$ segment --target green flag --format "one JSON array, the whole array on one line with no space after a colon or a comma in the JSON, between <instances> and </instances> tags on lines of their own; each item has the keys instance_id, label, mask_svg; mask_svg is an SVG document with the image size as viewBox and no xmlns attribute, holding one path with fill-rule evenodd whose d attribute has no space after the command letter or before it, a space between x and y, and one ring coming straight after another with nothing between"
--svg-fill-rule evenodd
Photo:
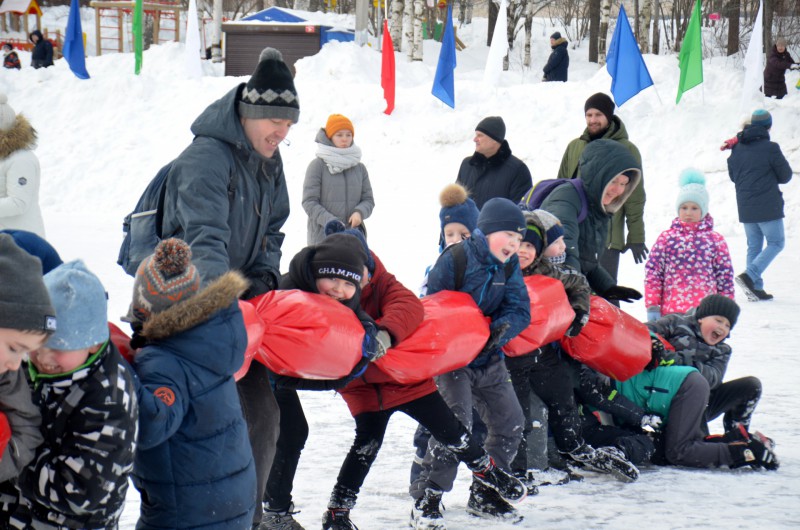
<instances>
[{"instance_id":1,"label":"green flag","mask_svg":"<svg viewBox=\"0 0 800 530\"><path fill-rule=\"evenodd\" d=\"M683 93L700 84L703 82L702 54L701 25L701 0L696 0L687 30L684 37L679 56L680 77L676 105L680 100Z\"/></svg>"},{"instance_id":2,"label":"green flag","mask_svg":"<svg viewBox=\"0 0 800 530\"><path fill-rule=\"evenodd\" d=\"M133 42L135 57L135 74L139 76L142 64L143 40L143 0L136 0L133 16Z\"/></svg>"}]
</instances>

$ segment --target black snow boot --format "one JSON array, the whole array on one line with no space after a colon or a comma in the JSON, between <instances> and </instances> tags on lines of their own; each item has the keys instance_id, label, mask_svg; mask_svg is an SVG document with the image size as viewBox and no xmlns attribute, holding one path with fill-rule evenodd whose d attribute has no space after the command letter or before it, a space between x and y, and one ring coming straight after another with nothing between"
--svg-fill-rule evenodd
<instances>
[{"instance_id":1,"label":"black snow boot","mask_svg":"<svg viewBox=\"0 0 800 530\"><path fill-rule=\"evenodd\" d=\"M771 438L767 437L759 432L753 433L749 433L741 426L730 433L740 439L728 443L728 447L733 460L732 468L737 468L749 465L756 469L763 468L769 470L777 470L779 467L779 462L774 452L774 443ZM728 432L722 437L729 436Z\"/></svg>"},{"instance_id":2,"label":"black snow boot","mask_svg":"<svg viewBox=\"0 0 800 530\"><path fill-rule=\"evenodd\" d=\"M499 468L491 457L486 455L477 462L468 463L468 467L472 470L474 480L495 491L506 501L515 503L523 500L527 495L527 488L514 476Z\"/></svg>"},{"instance_id":3,"label":"black snow boot","mask_svg":"<svg viewBox=\"0 0 800 530\"><path fill-rule=\"evenodd\" d=\"M513 476L519 480L525 487L528 495L529 496L537 495L539 492L538 487L539 483L533 475L530 469L526 471L517 471L513 472Z\"/></svg>"},{"instance_id":4,"label":"black snow boot","mask_svg":"<svg viewBox=\"0 0 800 530\"><path fill-rule=\"evenodd\" d=\"M359 530L358 529L349 518L350 510L343 508L329 508L324 514L322 520L322 529L325 530Z\"/></svg>"},{"instance_id":5,"label":"black snow boot","mask_svg":"<svg viewBox=\"0 0 800 530\"><path fill-rule=\"evenodd\" d=\"M474 479L470 489L470 496L467 505L467 512L474 516L489 519L501 520L508 523L517 524L523 520L523 516L510 504L505 500L493 489Z\"/></svg>"},{"instance_id":6,"label":"black snow boot","mask_svg":"<svg viewBox=\"0 0 800 530\"><path fill-rule=\"evenodd\" d=\"M442 492L426 488L425 493L421 498L416 500L412 509L410 524L411 528L418 530L446 530L446 525L443 517Z\"/></svg>"},{"instance_id":7,"label":"black snow boot","mask_svg":"<svg viewBox=\"0 0 800 530\"><path fill-rule=\"evenodd\" d=\"M626 482L632 482L638 479L639 472L635 465L629 461L621 450L615 447L603 447L595 449L585 443L576 449L566 454L570 458L586 469L589 470L612 475L619 480Z\"/></svg>"}]
</instances>

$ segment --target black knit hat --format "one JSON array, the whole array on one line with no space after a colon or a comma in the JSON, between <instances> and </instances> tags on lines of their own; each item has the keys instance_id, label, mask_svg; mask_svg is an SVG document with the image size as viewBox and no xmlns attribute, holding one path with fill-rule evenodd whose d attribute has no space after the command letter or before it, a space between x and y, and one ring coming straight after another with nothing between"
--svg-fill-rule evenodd
<instances>
[{"instance_id":1,"label":"black knit hat","mask_svg":"<svg viewBox=\"0 0 800 530\"><path fill-rule=\"evenodd\" d=\"M541 255L543 247L543 237L541 229L532 223L528 222L526 227L527 229L524 237L522 242L527 242L534 246L537 256Z\"/></svg>"},{"instance_id":2,"label":"black knit hat","mask_svg":"<svg viewBox=\"0 0 800 530\"><path fill-rule=\"evenodd\" d=\"M740 311L739 307L735 301L723 295L717 294L713 294L705 297L700 303L695 312L695 317L699 320L705 317L717 315L727 318L733 328L738 318Z\"/></svg>"},{"instance_id":3,"label":"black knit hat","mask_svg":"<svg viewBox=\"0 0 800 530\"><path fill-rule=\"evenodd\" d=\"M561 32L555 31L550 37L550 39L557 40L561 38L562 37L560 33Z\"/></svg>"},{"instance_id":4,"label":"black knit hat","mask_svg":"<svg viewBox=\"0 0 800 530\"><path fill-rule=\"evenodd\" d=\"M276 49L268 47L261 51L258 64L253 74L241 93L238 109L240 117L252 119L288 119L296 123L299 119L299 100L293 81L292 73L283 60L281 53Z\"/></svg>"},{"instance_id":5,"label":"black knit hat","mask_svg":"<svg viewBox=\"0 0 800 530\"><path fill-rule=\"evenodd\" d=\"M611 122L614 114L615 104L611 97L604 93L595 93L586 100L584 110L585 113L590 109L595 109L604 114L609 122Z\"/></svg>"},{"instance_id":6,"label":"black knit hat","mask_svg":"<svg viewBox=\"0 0 800 530\"><path fill-rule=\"evenodd\" d=\"M486 202L480 212L477 223L478 227L485 236L495 232L504 231L516 232L524 237L526 232L526 222L523 213L515 203L505 198L495 197Z\"/></svg>"},{"instance_id":7,"label":"black knit hat","mask_svg":"<svg viewBox=\"0 0 800 530\"><path fill-rule=\"evenodd\" d=\"M367 258L362 244L357 237L344 233L335 233L326 237L320 244L316 245L314 254L311 260L311 271L314 278L340 278L359 286L362 279Z\"/></svg>"},{"instance_id":8,"label":"black knit hat","mask_svg":"<svg viewBox=\"0 0 800 530\"><path fill-rule=\"evenodd\" d=\"M491 116L485 118L479 122L475 129L475 130L483 133L499 143L504 142L506 131L506 127L502 118L498 116Z\"/></svg>"},{"instance_id":9,"label":"black knit hat","mask_svg":"<svg viewBox=\"0 0 800 530\"><path fill-rule=\"evenodd\" d=\"M56 330L56 314L43 278L41 261L17 246L10 235L0 233L0 328L12 329L20 331L38 331L49 333Z\"/></svg>"}]
</instances>

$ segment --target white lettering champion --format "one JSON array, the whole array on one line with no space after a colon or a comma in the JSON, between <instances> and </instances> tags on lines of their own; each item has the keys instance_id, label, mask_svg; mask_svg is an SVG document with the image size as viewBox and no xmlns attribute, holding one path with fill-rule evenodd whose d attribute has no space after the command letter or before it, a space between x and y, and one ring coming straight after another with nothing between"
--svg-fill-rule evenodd
<instances>
[{"instance_id":1,"label":"white lettering champion","mask_svg":"<svg viewBox=\"0 0 800 530\"><path fill-rule=\"evenodd\" d=\"M341 268L327 267L320 267L318 270L318 275L321 277L325 277L332 276L341 277L347 279L353 279L356 283L360 283L362 275Z\"/></svg>"}]
</instances>

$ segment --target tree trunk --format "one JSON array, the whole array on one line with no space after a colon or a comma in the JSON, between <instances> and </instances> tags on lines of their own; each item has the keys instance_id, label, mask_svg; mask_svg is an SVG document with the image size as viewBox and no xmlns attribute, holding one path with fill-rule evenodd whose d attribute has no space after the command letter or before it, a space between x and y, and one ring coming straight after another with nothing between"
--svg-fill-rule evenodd
<instances>
[{"instance_id":1,"label":"tree trunk","mask_svg":"<svg viewBox=\"0 0 800 530\"><path fill-rule=\"evenodd\" d=\"M728 4L727 16L729 23L728 30L727 53L728 56L738 53L740 44L739 36L740 30L740 18L741 0L731 0Z\"/></svg>"},{"instance_id":2,"label":"tree trunk","mask_svg":"<svg viewBox=\"0 0 800 530\"><path fill-rule=\"evenodd\" d=\"M425 4L425 0L413 0L413 11L414 15L413 24L413 40L411 43L411 61L423 61L423 31ZM411 0L406 0L409 4Z\"/></svg>"},{"instance_id":3,"label":"tree trunk","mask_svg":"<svg viewBox=\"0 0 800 530\"><path fill-rule=\"evenodd\" d=\"M531 40L532 28L533 8L532 1L528 0L525 9L525 20L524 25L525 37L523 66L530 67L531 61Z\"/></svg>"},{"instance_id":4,"label":"tree trunk","mask_svg":"<svg viewBox=\"0 0 800 530\"><path fill-rule=\"evenodd\" d=\"M640 29L639 0L634 0L634 26L633 24L635 35L636 43L640 43Z\"/></svg>"},{"instance_id":5,"label":"tree trunk","mask_svg":"<svg viewBox=\"0 0 800 530\"><path fill-rule=\"evenodd\" d=\"M211 39L211 44L212 62L217 63L222 62L221 41L222 9L223 0L213 0L213 11L212 15L213 21Z\"/></svg>"},{"instance_id":6,"label":"tree trunk","mask_svg":"<svg viewBox=\"0 0 800 530\"><path fill-rule=\"evenodd\" d=\"M404 13L402 27L404 38L407 45L407 54L410 60L413 54L412 51L414 36L413 22L414 18L413 13L413 0L408 0L404 2Z\"/></svg>"},{"instance_id":7,"label":"tree trunk","mask_svg":"<svg viewBox=\"0 0 800 530\"><path fill-rule=\"evenodd\" d=\"M486 46L490 46L493 35L496 22L499 10L499 5L492 0L488 0L488 7L489 8L488 15L487 42Z\"/></svg>"},{"instance_id":8,"label":"tree trunk","mask_svg":"<svg viewBox=\"0 0 800 530\"><path fill-rule=\"evenodd\" d=\"M588 61L598 63L598 44L599 36L600 14L600 4L601 0L589 0L589 42Z\"/></svg>"},{"instance_id":9,"label":"tree trunk","mask_svg":"<svg viewBox=\"0 0 800 530\"><path fill-rule=\"evenodd\" d=\"M473 11L473 6L474 0L466 0L467 5L466 9L466 13L465 24L471 24Z\"/></svg>"},{"instance_id":10,"label":"tree trunk","mask_svg":"<svg viewBox=\"0 0 800 530\"><path fill-rule=\"evenodd\" d=\"M403 0L392 0L392 12L390 24L390 32L393 43L394 51L401 51L403 22L403 13L405 5ZM406 0L409 4L412 0ZM411 43L409 40L409 46Z\"/></svg>"},{"instance_id":11,"label":"tree trunk","mask_svg":"<svg viewBox=\"0 0 800 530\"><path fill-rule=\"evenodd\" d=\"M763 26L764 40L764 46L768 53L772 49L773 43L773 36L772 32L774 13L774 0L764 0Z\"/></svg>"},{"instance_id":12,"label":"tree trunk","mask_svg":"<svg viewBox=\"0 0 800 530\"><path fill-rule=\"evenodd\" d=\"M459 27L463 26L466 22L467 16L468 0L458 0L458 6L459 10L458 13L458 17Z\"/></svg>"},{"instance_id":13,"label":"tree trunk","mask_svg":"<svg viewBox=\"0 0 800 530\"><path fill-rule=\"evenodd\" d=\"M642 8L642 15L640 19L641 27L640 26L639 39L640 49L642 53L649 53L650 49L649 42L650 29L653 17L652 16L652 0L644 0Z\"/></svg>"},{"instance_id":14,"label":"tree trunk","mask_svg":"<svg viewBox=\"0 0 800 530\"><path fill-rule=\"evenodd\" d=\"M660 23L662 19L660 0L653 0L653 7L654 19L652 37L652 53L658 56L660 48Z\"/></svg>"},{"instance_id":15,"label":"tree trunk","mask_svg":"<svg viewBox=\"0 0 800 530\"><path fill-rule=\"evenodd\" d=\"M611 0L602 0L601 7L601 17L599 29L598 48L598 61L601 66L606 63L606 57L607 45L606 45L609 23L611 7Z\"/></svg>"}]
</instances>

